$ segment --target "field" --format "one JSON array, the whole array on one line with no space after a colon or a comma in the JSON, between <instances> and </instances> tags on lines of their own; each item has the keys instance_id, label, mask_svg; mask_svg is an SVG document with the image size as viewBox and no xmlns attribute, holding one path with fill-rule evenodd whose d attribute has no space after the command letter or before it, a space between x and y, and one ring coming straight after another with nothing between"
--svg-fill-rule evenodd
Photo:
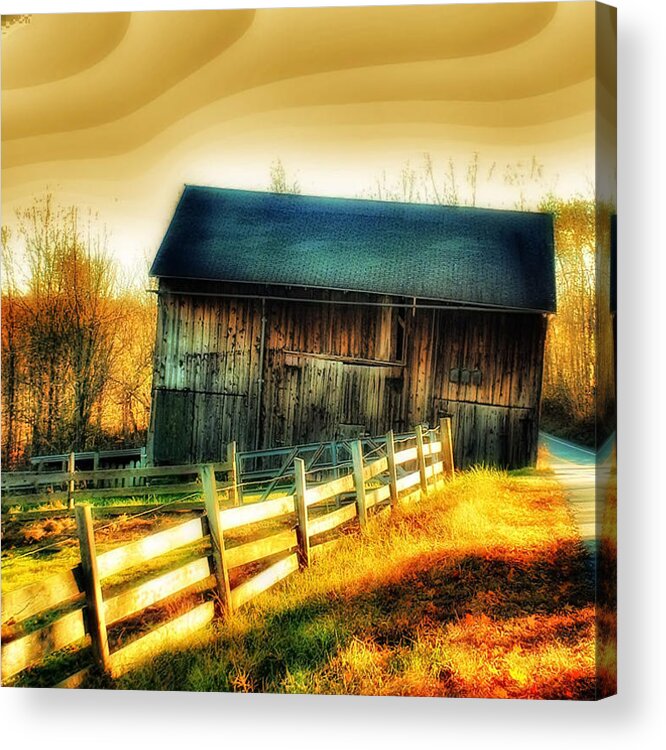
<instances>
[{"instance_id":1,"label":"field","mask_svg":"<svg viewBox=\"0 0 666 750\"><path fill-rule=\"evenodd\" d=\"M545 472L507 473L482 469L464 473L429 498L374 519L369 534L352 533L318 555L311 568L280 585L233 615L230 621L197 634L181 650L160 655L118 680L90 680L87 685L129 689L255 691L308 693L593 699L595 694L594 599L586 558L561 490ZM21 585L27 572L23 565L3 557L3 587ZM123 532L120 518L101 540L103 548ZM38 563L52 569L62 552ZM164 517L145 521L153 525L167 523Z\"/></svg>"}]
</instances>

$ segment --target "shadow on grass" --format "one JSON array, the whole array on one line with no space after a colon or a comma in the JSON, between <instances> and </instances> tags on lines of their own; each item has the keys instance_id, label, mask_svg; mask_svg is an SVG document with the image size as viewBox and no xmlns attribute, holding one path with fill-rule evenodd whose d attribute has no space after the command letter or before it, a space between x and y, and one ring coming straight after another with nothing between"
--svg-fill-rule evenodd
<instances>
[{"instance_id":1,"label":"shadow on grass","mask_svg":"<svg viewBox=\"0 0 666 750\"><path fill-rule=\"evenodd\" d=\"M589 620L574 614L594 605L593 591L586 573L585 553L577 542L553 544L548 550L530 554L509 550L454 557L441 553L419 556L379 580L370 577L350 585L350 591L336 594L314 594L291 606L289 602L299 595L293 588L284 594L285 608L274 612L260 607L244 615L246 626L224 626L212 643L157 657L153 662L113 684L120 689L291 692L312 692L315 672L329 671L321 692L358 692L330 667L333 660L357 641L394 656L418 644L425 626L436 629L452 624L465 628L478 621L492 624L497 649L528 651L557 642L561 647L574 646L589 633ZM588 677L571 678L570 684L528 696L594 698L594 685ZM455 665L441 673L441 694L464 694L452 682ZM512 623L518 618L525 618L529 626L518 631ZM314 569L305 575L322 576L322 569ZM399 671L399 661L394 658L390 669Z\"/></svg>"}]
</instances>

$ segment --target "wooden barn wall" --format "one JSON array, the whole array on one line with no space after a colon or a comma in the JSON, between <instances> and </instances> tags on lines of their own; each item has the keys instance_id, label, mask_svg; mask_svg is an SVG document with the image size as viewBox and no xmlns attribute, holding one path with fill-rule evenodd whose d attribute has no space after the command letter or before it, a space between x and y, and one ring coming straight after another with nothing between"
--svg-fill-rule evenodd
<instances>
[{"instance_id":1,"label":"wooden barn wall","mask_svg":"<svg viewBox=\"0 0 666 750\"><path fill-rule=\"evenodd\" d=\"M160 298L154 384L153 449L156 462L199 461L220 458L227 440L236 439L240 450L348 437L361 432L380 434L389 429L404 430L419 422L433 423L440 415L449 414L454 418L456 460L460 467L480 462L496 465L522 466L535 460L543 349L546 321L544 315L350 306L266 300L266 336L262 387L259 383L262 301L164 293Z\"/></svg>"},{"instance_id":2,"label":"wooden barn wall","mask_svg":"<svg viewBox=\"0 0 666 750\"><path fill-rule=\"evenodd\" d=\"M400 390L393 381L395 375L402 376L402 366L395 364L359 364L356 360L376 360L389 354L388 349L395 343L397 322L393 327L387 323L387 313L391 308L325 305L271 301L267 305L267 325L265 382L260 443L265 446L285 445L331 438L347 437L357 432L379 433L387 429L387 416L400 412Z\"/></svg>"},{"instance_id":3,"label":"wooden barn wall","mask_svg":"<svg viewBox=\"0 0 666 750\"><path fill-rule=\"evenodd\" d=\"M457 465L466 466L482 462L513 468L535 463L536 459L542 374L542 366L547 320L543 315L441 312L436 315L433 375L431 389L435 411L453 417Z\"/></svg>"},{"instance_id":4,"label":"wooden barn wall","mask_svg":"<svg viewBox=\"0 0 666 750\"><path fill-rule=\"evenodd\" d=\"M222 456L227 442L234 439L243 447L252 443L252 427L256 420L261 304L251 300L229 300L179 295L162 295L160 299L153 387L153 461L174 463L218 459Z\"/></svg>"}]
</instances>

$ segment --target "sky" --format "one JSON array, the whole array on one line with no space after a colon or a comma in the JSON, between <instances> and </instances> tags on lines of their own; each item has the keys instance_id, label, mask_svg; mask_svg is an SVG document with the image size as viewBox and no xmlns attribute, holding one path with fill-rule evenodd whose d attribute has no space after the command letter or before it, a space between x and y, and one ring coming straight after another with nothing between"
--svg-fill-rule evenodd
<instances>
[{"instance_id":1,"label":"sky","mask_svg":"<svg viewBox=\"0 0 666 750\"><path fill-rule=\"evenodd\" d=\"M452 163L462 200L472 200L466 170L478 153L476 203L514 208L522 188L530 199L551 189L562 196L589 192L594 183L595 113L594 3L590 2L148 12L34 14L16 23L2 23L2 223L13 224L15 211L48 191L62 204L94 209L109 231L109 248L124 264L155 253L185 183L267 190L271 163L278 159L305 194L352 196L375 195L377 182L396 185L407 162L420 175L425 153L430 154L441 190Z\"/></svg>"}]
</instances>

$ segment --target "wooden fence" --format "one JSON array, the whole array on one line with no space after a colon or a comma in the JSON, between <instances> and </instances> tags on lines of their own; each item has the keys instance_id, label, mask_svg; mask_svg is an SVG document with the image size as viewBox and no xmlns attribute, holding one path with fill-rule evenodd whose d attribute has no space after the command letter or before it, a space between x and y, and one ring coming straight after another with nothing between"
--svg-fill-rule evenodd
<instances>
[{"instance_id":1,"label":"wooden fence","mask_svg":"<svg viewBox=\"0 0 666 750\"><path fill-rule=\"evenodd\" d=\"M146 467L139 461L129 467L106 467L103 453L72 453L67 456L38 457L38 470L25 472L2 472L1 481L3 507L22 506L28 507L65 500L71 511L76 497L87 499L131 496L136 497L198 492L201 488L198 480L199 464L161 467ZM351 450L352 439L238 452L234 441L227 446L226 462L215 464L217 471L227 471L231 495L235 504L241 503L245 494L264 501L277 491L286 491L288 495L295 491L294 458L303 458L307 472L315 472L322 477L338 476L352 465ZM365 451L377 449L385 440L385 436L359 438ZM124 513L130 510L127 506L104 506L105 514ZM173 511L190 509L191 502L169 506ZM12 514L14 519L29 518L32 512ZM131 456L138 455L142 449L132 449ZM120 458L124 459L131 453L126 450ZM407 435L396 435L396 440L404 439ZM49 471L48 466L58 468Z\"/></svg>"},{"instance_id":2,"label":"wooden fence","mask_svg":"<svg viewBox=\"0 0 666 750\"><path fill-rule=\"evenodd\" d=\"M26 670L41 665L56 653L67 649L79 662L77 672L57 685L61 687L78 687L91 668L118 677L156 651L174 646L218 616L223 619L273 585L310 564L313 551L343 525L358 519L358 526L366 528L371 517L405 499L405 494L423 496L438 481L454 474L450 419L444 419L436 430L417 429L410 438L397 442L390 432L380 448L365 456L360 440L352 443L352 471L329 481L313 485L308 479L303 459L294 459L295 492L282 497L220 510L214 464L199 467L206 514L97 555L90 506L82 503L75 508L81 562L70 570L3 595L3 631L11 634L2 643L2 684L10 684ZM145 611L191 593L195 601L185 600L186 610L173 618L160 621L152 630L127 643L117 643ZM170 554L171 567L120 587L111 585L113 577L139 568ZM183 556L173 568L172 552L181 551ZM244 538L229 544L241 530ZM342 495L347 502L331 503ZM243 568L248 575L236 575ZM256 572L258 562L264 567Z\"/></svg>"},{"instance_id":3,"label":"wooden fence","mask_svg":"<svg viewBox=\"0 0 666 750\"><path fill-rule=\"evenodd\" d=\"M76 495L94 498L172 494L200 492L199 465L123 468L75 470L75 454L70 454L67 470L58 472L35 471L31 472L2 472L2 506L21 505L37 505L51 501L66 501L70 509L74 507ZM238 502L235 449L235 442L228 445L227 461L214 464L216 471L229 474L228 488L234 502Z\"/></svg>"},{"instance_id":4,"label":"wooden fence","mask_svg":"<svg viewBox=\"0 0 666 750\"><path fill-rule=\"evenodd\" d=\"M34 456L29 460L35 471L67 471L73 456L74 465L80 469L136 468L146 465L146 448L142 447L93 451L86 451L64 454L54 454Z\"/></svg>"}]
</instances>

